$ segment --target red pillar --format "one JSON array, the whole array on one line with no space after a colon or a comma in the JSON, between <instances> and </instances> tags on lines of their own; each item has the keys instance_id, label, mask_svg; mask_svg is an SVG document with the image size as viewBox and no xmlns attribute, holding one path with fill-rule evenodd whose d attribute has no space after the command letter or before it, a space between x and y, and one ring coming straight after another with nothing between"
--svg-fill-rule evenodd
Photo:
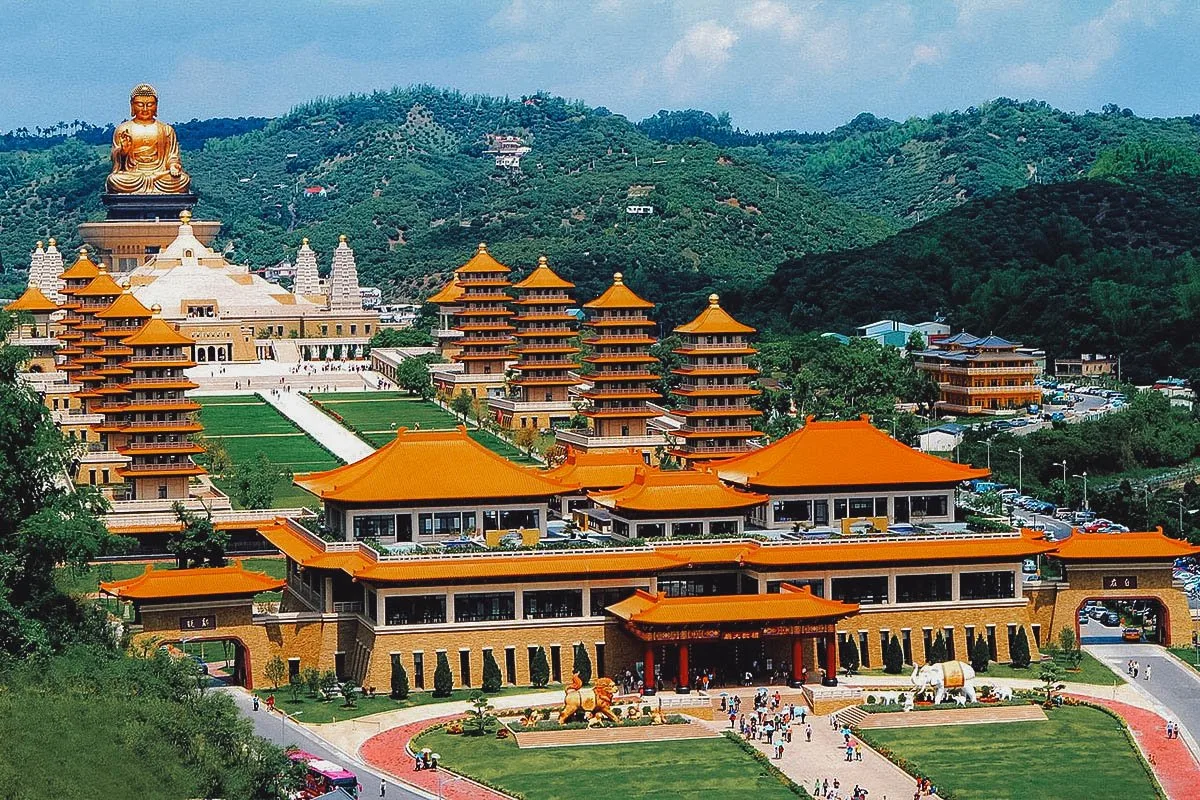
<instances>
[{"instance_id":1,"label":"red pillar","mask_svg":"<svg viewBox=\"0 0 1200 800\"><path fill-rule=\"evenodd\" d=\"M686 694L690 692L689 646L686 642L679 645L678 658L678 676L676 694Z\"/></svg>"},{"instance_id":2,"label":"red pillar","mask_svg":"<svg viewBox=\"0 0 1200 800\"><path fill-rule=\"evenodd\" d=\"M804 650L803 637L797 636L792 638L792 681L793 687L799 687L803 685L803 668Z\"/></svg>"},{"instance_id":3,"label":"red pillar","mask_svg":"<svg viewBox=\"0 0 1200 800\"><path fill-rule=\"evenodd\" d=\"M826 676L823 682L824 686L837 686L837 671L838 667L837 648L837 642L836 635L832 634L827 634L825 641L825 666Z\"/></svg>"},{"instance_id":4,"label":"red pillar","mask_svg":"<svg viewBox=\"0 0 1200 800\"><path fill-rule=\"evenodd\" d=\"M655 694L654 650L651 643L644 644L644 678L643 682L644 694L649 695Z\"/></svg>"}]
</instances>

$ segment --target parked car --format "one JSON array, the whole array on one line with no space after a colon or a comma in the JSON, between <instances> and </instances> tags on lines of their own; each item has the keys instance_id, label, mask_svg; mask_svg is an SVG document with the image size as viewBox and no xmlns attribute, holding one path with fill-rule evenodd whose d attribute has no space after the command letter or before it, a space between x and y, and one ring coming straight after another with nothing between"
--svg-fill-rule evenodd
<instances>
[{"instance_id":1,"label":"parked car","mask_svg":"<svg viewBox=\"0 0 1200 800\"><path fill-rule=\"evenodd\" d=\"M1010 427L1017 428L1024 427L1029 424L1027 419L1023 417L1019 417L1014 419L1009 423Z\"/></svg>"},{"instance_id":2,"label":"parked car","mask_svg":"<svg viewBox=\"0 0 1200 800\"><path fill-rule=\"evenodd\" d=\"M1142 632L1140 628L1134 627L1125 627L1122 632L1122 638L1127 641L1131 641L1136 642L1141 640L1142 636Z\"/></svg>"},{"instance_id":3,"label":"parked car","mask_svg":"<svg viewBox=\"0 0 1200 800\"><path fill-rule=\"evenodd\" d=\"M1104 614L1100 619L1101 624L1107 627L1117 627L1121 622L1120 617L1117 613L1109 611Z\"/></svg>"},{"instance_id":4,"label":"parked car","mask_svg":"<svg viewBox=\"0 0 1200 800\"><path fill-rule=\"evenodd\" d=\"M1013 421L1005 420L998 420L991 423L991 428L998 431L1011 429L1014 425Z\"/></svg>"}]
</instances>

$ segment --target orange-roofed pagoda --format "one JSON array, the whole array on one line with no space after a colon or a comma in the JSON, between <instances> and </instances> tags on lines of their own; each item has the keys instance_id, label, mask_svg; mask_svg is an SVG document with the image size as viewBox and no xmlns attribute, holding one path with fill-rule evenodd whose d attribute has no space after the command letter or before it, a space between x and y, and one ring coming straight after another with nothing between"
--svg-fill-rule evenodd
<instances>
[{"instance_id":1,"label":"orange-roofed pagoda","mask_svg":"<svg viewBox=\"0 0 1200 800\"><path fill-rule=\"evenodd\" d=\"M461 308L455 314L455 329L463 334L457 341L459 352L451 357L453 362L461 365L461 372L434 372L434 381L440 391L448 397L464 392L478 398L497 397L503 395L506 364L510 360L509 347L514 343L512 319L513 313L507 306L513 299L506 290L512 285L509 278L510 268L496 260L488 251L485 243L481 243L473 257L455 271L455 282L463 291L457 301Z\"/></svg>"},{"instance_id":2,"label":"orange-roofed pagoda","mask_svg":"<svg viewBox=\"0 0 1200 800\"><path fill-rule=\"evenodd\" d=\"M655 449L665 443L663 436L648 427L647 422L661 413L650 407L648 402L662 399L653 385L659 378L650 367L658 361L648 350L658 341L653 334L656 324L647 314L655 305L641 298L625 285L622 273L615 273L612 285L598 298L583 305L588 315L586 336L582 341L593 351L582 360L593 369L587 377L593 385L581 394L591 404L582 413L591 420L588 431L561 430L556 433L559 443L584 450L637 448L649 460Z\"/></svg>"},{"instance_id":3,"label":"orange-roofed pagoda","mask_svg":"<svg viewBox=\"0 0 1200 800\"><path fill-rule=\"evenodd\" d=\"M673 445L672 454L689 464L716 458L725 458L752 450L749 440L762 435L752 424L762 414L750 405L749 399L761 393L749 384L759 373L745 362L755 351L747 339L756 330L739 322L720 307L718 295L712 293L707 307L692 321L675 329L682 339L682 346L673 351L683 357L684 365L672 371L681 378L680 383L672 392L680 402L672 413L684 419L684 424L672 433Z\"/></svg>"},{"instance_id":4,"label":"orange-roofed pagoda","mask_svg":"<svg viewBox=\"0 0 1200 800\"><path fill-rule=\"evenodd\" d=\"M15 329L10 335L10 341L30 351L28 371L35 372L53 372L56 368L55 352L61 342L52 335L50 328L50 316L59 310L58 305L46 296L38 286L30 285L20 297L5 306L5 310L17 316Z\"/></svg>"},{"instance_id":5,"label":"orange-roofed pagoda","mask_svg":"<svg viewBox=\"0 0 1200 800\"><path fill-rule=\"evenodd\" d=\"M457 342L464 334L454 327L456 314L463 308L460 302L463 290L455 275L437 292L428 298L427 302L438 307L437 323L431 332L437 346L439 356L446 359L451 359L461 350Z\"/></svg>"},{"instance_id":6,"label":"orange-roofed pagoda","mask_svg":"<svg viewBox=\"0 0 1200 800\"><path fill-rule=\"evenodd\" d=\"M549 266L545 256L541 256L536 267L529 276L513 286L520 293L515 303L518 312L512 320L516 328L517 346L511 351L519 359L513 367L517 375L508 381L510 396L493 399L489 405L496 411L500 424L509 429L526 428L545 429L564 426L575 412L568 391L580 381L573 371L579 370L576 319L566 311L574 302L568 293L575 285L561 278Z\"/></svg>"},{"instance_id":7,"label":"orange-roofed pagoda","mask_svg":"<svg viewBox=\"0 0 1200 800\"><path fill-rule=\"evenodd\" d=\"M560 504L559 511L565 516L577 509L590 506L591 502L587 496L588 492L617 489L631 483L639 469L645 467L646 463L641 453L633 449L597 451L583 451L569 448L562 462L545 472L546 477L563 485L567 491L558 498Z\"/></svg>"}]
</instances>

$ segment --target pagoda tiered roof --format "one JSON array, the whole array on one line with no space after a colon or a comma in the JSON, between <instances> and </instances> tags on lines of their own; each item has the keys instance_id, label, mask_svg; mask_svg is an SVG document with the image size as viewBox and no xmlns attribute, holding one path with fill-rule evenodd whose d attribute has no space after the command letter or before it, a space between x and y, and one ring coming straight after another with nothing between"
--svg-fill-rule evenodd
<instances>
[{"instance_id":1,"label":"pagoda tiered roof","mask_svg":"<svg viewBox=\"0 0 1200 800\"><path fill-rule=\"evenodd\" d=\"M638 469L645 466L645 461L638 451L631 449L622 449L606 451L583 451L569 448L565 460L557 466L547 471L545 476L565 486L580 491L613 489L625 486L632 482Z\"/></svg>"},{"instance_id":2,"label":"pagoda tiered roof","mask_svg":"<svg viewBox=\"0 0 1200 800\"><path fill-rule=\"evenodd\" d=\"M179 332L176 328L159 317L155 317L150 320L135 333L120 340L124 345L136 347L177 346L188 346L194 344L194 340L190 337Z\"/></svg>"},{"instance_id":3,"label":"pagoda tiered roof","mask_svg":"<svg viewBox=\"0 0 1200 800\"><path fill-rule=\"evenodd\" d=\"M463 294L463 287L458 283L456 278L452 278L436 293L428 298L427 302L439 305L450 305L459 301Z\"/></svg>"},{"instance_id":4,"label":"pagoda tiered roof","mask_svg":"<svg viewBox=\"0 0 1200 800\"><path fill-rule=\"evenodd\" d=\"M700 336L705 335L748 335L756 332L755 328L746 325L736 320L719 305L719 295L711 294L708 299L709 304L697 317L690 322L676 327L673 331L677 333Z\"/></svg>"},{"instance_id":5,"label":"pagoda tiered roof","mask_svg":"<svg viewBox=\"0 0 1200 800\"><path fill-rule=\"evenodd\" d=\"M51 313L58 310L58 305L50 299L36 286L29 286L20 297L5 306L5 310L11 312L22 312L34 314Z\"/></svg>"},{"instance_id":6,"label":"pagoda tiered roof","mask_svg":"<svg viewBox=\"0 0 1200 800\"><path fill-rule=\"evenodd\" d=\"M91 280L97 277L101 271L100 267L87 256L87 250L85 246L79 250L79 256L75 263L61 274L60 278L65 281L74 281Z\"/></svg>"},{"instance_id":7,"label":"pagoda tiered roof","mask_svg":"<svg viewBox=\"0 0 1200 800\"><path fill-rule=\"evenodd\" d=\"M908 447L872 425L866 416L854 421L816 421L810 417L802 428L763 448L720 462L713 468L723 480L761 490L782 490L793 488L842 486L945 485L990 475L990 471L952 462Z\"/></svg>"},{"instance_id":8,"label":"pagoda tiered roof","mask_svg":"<svg viewBox=\"0 0 1200 800\"><path fill-rule=\"evenodd\" d=\"M137 299L129 289L125 289L108 307L95 313L94 316L100 319L147 319L153 317L153 312Z\"/></svg>"},{"instance_id":9,"label":"pagoda tiered roof","mask_svg":"<svg viewBox=\"0 0 1200 800\"><path fill-rule=\"evenodd\" d=\"M1113 533L1087 533L1076 531L1056 547L1052 555L1065 561L1142 561L1171 560L1200 554L1200 549L1183 540L1168 538L1159 527L1156 531Z\"/></svg>"},{"instance_id":10,"label":"pagoda tiered roof","mask_svg":"<svg viewBox=\"0 0 1200 800\"><path fill-rule=\"evenodd\" d=\"M668 626L733 623L741 622L760 623L783 621L835 619L851 615L859 610L859 605L814 596L808 587L798 587L784 582L777 593L682 597L667 597L664 593L654 594L639 589L631 596L607 608L608 612L635 625Z\"/></svg>"}]
</instances>

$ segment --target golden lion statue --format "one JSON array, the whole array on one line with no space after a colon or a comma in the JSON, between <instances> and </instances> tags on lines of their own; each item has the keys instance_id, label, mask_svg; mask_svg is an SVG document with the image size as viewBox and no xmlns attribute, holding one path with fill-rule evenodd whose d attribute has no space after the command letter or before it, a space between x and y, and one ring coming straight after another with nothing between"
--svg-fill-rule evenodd
<instances>
[{"instance_id":1,"label":"golden lion statue","mask_svg":"<svg viewBox=\"0 0 1200 800\"><path fill-rule=\"evenodd\" d=\"M585 688L578 674L574 674L572 681L565 691L564 707L558 718L558 723L563 724L578 711L582 711L590 724L599 724L604 718L616 724L620 720L613 712L611 706L617 687L614 681L609 678L599 678L593 687Z\"/></svg>"}]
</instances>

